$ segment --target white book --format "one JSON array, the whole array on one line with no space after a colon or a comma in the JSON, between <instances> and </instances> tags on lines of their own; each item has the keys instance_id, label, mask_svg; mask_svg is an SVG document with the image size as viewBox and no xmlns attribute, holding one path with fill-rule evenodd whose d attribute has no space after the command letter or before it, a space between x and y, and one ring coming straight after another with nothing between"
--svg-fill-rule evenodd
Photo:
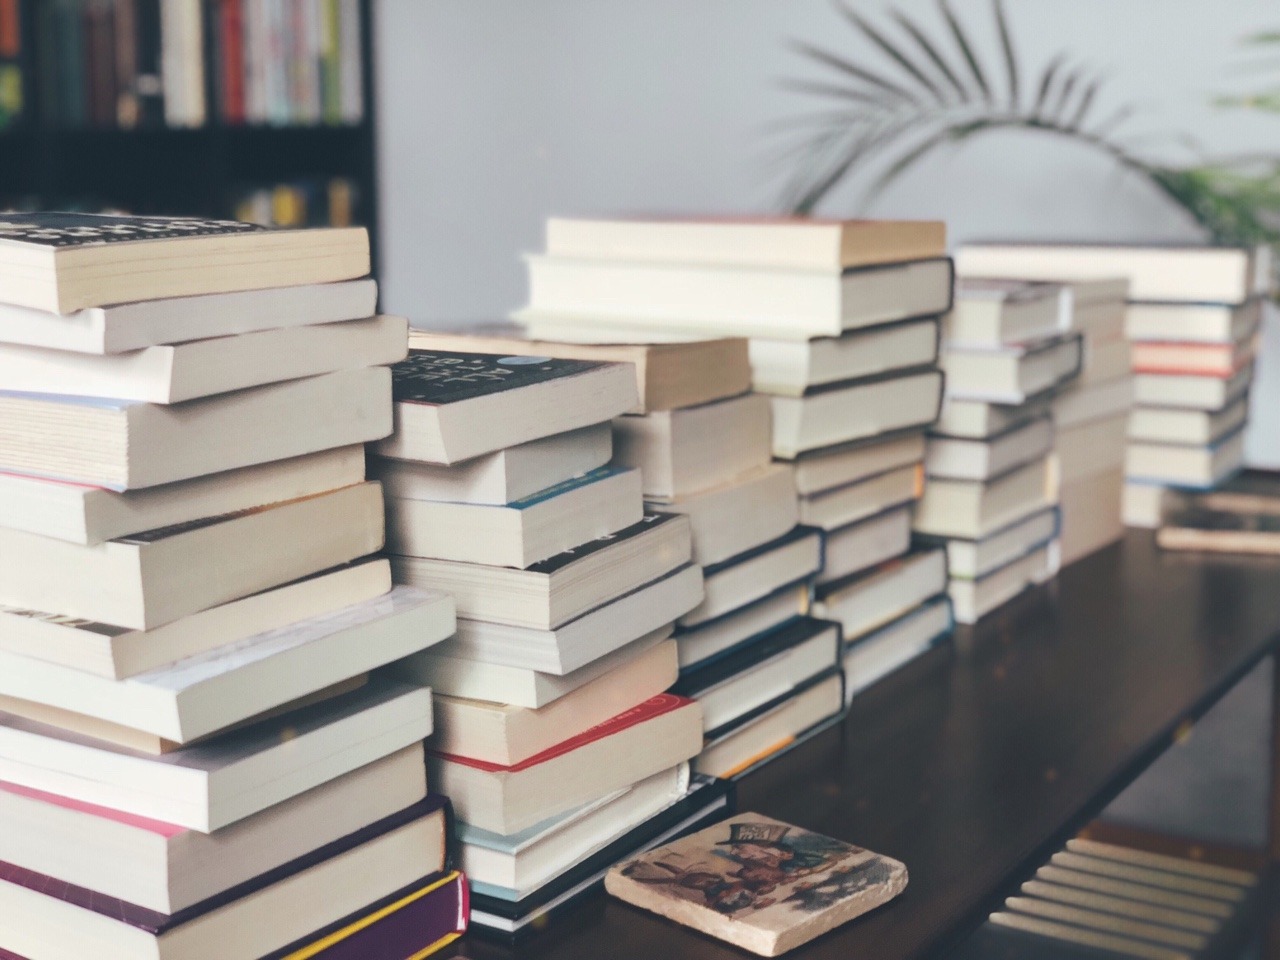
<instances>
[{"instance_id":1,"label":"white book","mask_svg":"<svg viewBox=\"0 0 1280 960\"><path fill-rule=\"evenodd\" d=\"M793 463L798 492L805 496L840 487L903 467L921 462L924 458L925 436L923 432L913 432L886 438L873 438L847 445L813 452L797 459Z\"/></svg>"},{"instance_id":2,"label":"white book","mask_svg":"<svg viewBox=\"0 0 1280 960\"><path fill-rule=\"evenodd\" d=\"M793 619L809 612L810 602L810 590L807 583L786 587L731 613L695 627L683 630L675 636L679 652L680 669L684 670L750 641Z\"/></svg>"},{"instance_id":3,"label":"white book","mask_svg":"<svg viewBox=\"0 0 1280 960\"><path fill-rule=\"evenodd\" d=\"M1209 303L1180 304L1160 303L1136 303L1129 305L1125 328L1126 335L1134 341L1187 342L1220 344L1239 343L1256 330L1261 323L1264 303L1263 299L1255 299L1235 306Z\"/></svg>"},{"instance_id":4,"label":"white book","mask_svg":"<svg viewBox=\"0 0 1280 960\"><path fill-rule=\"evenodd\" d=\"M760 338L752 338L749 343L753 388L764 393L787 396L800 396L810 387L880 375L893 371L935 364L940 343L938 320L930 318L886 325L850 332L838 337L822 337L804 341Z\"/></svg>"},{"instance_id":5,"label":"white book","mask_svg":"<svg viewBox=\"0 0 1280 960\"><path fill-rule=\"evenodd\" d=\"M380 557L343 566L195 613L150 630L133 630L64 615L0 606L0 652L36 659L112 680L121 680L259 634L383 595L391 589L390 565Z\"/></svg>"},{"instance_id":6,"label":"white book","mask_svg":"<svg viewBox=\"0 0 1280 960\"><path fill-rule=\"evenodd\" d=\"M483 505L388 497L386 501L387 550L399 555L526 569L561 552L612 534L641 521L644 512L639 471L604 467L526 498L507 505Z\"/></svg>"},{"instance_id":7,"label":"white book","mask_svg":"<svg viewBox=\"0 0 1280 960\"><path fill-rule=\"evenodd\" d=\"M1134 409L1129 419L1128 437L1136 441L1182 445L1211 446L1243 427L1248 418L1249 406L1247 398L1241 398L1226 408L1216 411L1181 410L1140 406Z\"/></svg>"},{"instance_id":8,"label":"white book","mask_svg":"<svg viewBox=\"0 0 1280 960\"><path fill-rule=\"evenodd\" d=\"M1158 484L1144 481L1131 481L1126 477L1122 498L1122 515L1125 526L1149 529L1161 526L1166 495L1166 488Z\"/></svg>"},{"instance_id":9,"label":"white book","mask_svg":"<svg viewBox=\"0 0 1280 960\"><path fill-rule=\"evenodd\" d=\"M126 353L98 355L0 343L0 390L85 397L108 397L116 400L172 404L254 387L355 368L392 364L406 357L408 321L401 317L381 316L336 323L290 327L151 347Z\"/></svg>"},{"instance_id":10,"label":"white book","mask_svg":"<svg viewBox=\"0 0 1280 960\"><path fill-rule=\"evenodd\" d=\"M825 447L930 424L937 418L943 391L943 376L937 369L903 375L827 386L799 398L773 397L773 451L776 458L793 459L803 453Z\"/></svg>"},{"instance_id":11,"label":"white book","mask_svg":"<svg viewBox=\"0 0 1280 960\"><path fill-rule=\"evenodd\" d=\"M884 561L903 554L909 549L911 537L911 507L903 506L828 533L825 538L824 564L815 581L820 585L827 584L866 570Z\"/></svg>"},{"instance_id":12,"label":"white book","mask_svg":"<svg viewBox=\"0 0 1280 960\"><path fill-rule=\"evenodd\" d=\"M871 267L843 272L745 268L732 266L665 264L529 256L530 305L516 316L541 332L541 321L549 318L581 323L589 320L615 324L800 340L818 336L841 336L845 331L915 317L937 315L950 307L952 276L950 260L937 259Z\"/></svg>"},{"instance_id":13,"label":"white book","mask_svg":"<svg viewBox=\"0 0 1280 960\"><path fill-rule=\"evenodd\" d=\"M371 317L376 310L377 286L372 278L339 282L180 297L172 297L84 309L71 313L55 314L29 307L0 304L0 342L90 354L119 354L155 346Z\"/></svg>"},{"instance_id":14,"label":"white book","mask_svg":"<svg viewBox=\"0 0 1280 960\"><path fill-rule=\"evenodd\" d=\"M793 473L789 464L775 463L761 468L755 473L715 488L660 504L649 504L653 511L687 516L692 523L693 562L707 566L723 561L782 536L795 526L799 518L799 508Z\"/></svg>"},{"instance_id":15,"label":"white book","mask_svg":"<svg viewBox=\"0 0 1280 960\"><path fill-rule=\"evenodd\" d=\"M374 761L424 740L431 733L431 695L425 688L375 678L359 690L211 741L159 756L147 755L0 713L0 780L209 834Z\"/></svg>"},{"instance_id":16,"label":"white book","mask_svg":"<svg viewBox=\"0 0 1280 960\"><path fill-rule=\"evenodd\" d=\"M954 623L949 597L939 596L927 601L873 633L845 647L842 662L845 675L846 703L851 703L856 695L930 650L943 637L952 631Z\"/></svg>"},{"instance_id":17,"label":"white book","mask_svg":"<svg viewBox=\"0 0 1280 960\"><path fill-rule=\"evenodd\" d=\"M1097 384L1069 384L1052 399L1050 408L1056 425L1061 432L1086 423L1127 415L1134 402L1135 378L1126 375L1110 382Z\"/></svg>"},{"instance_id":18,"label":"white book","mask_svg":"<svg viewBox=\"0 0 1280 960\"><path fill-rule=\"evenodd\" d=\"M1033 402L1012 406L975 400L962 400L948 397L942 405L941 411L933 428L935 432L949 436L976 439L985 439L1004 433L1041 415L1049 409L1049 398L1039 399Z\"/></svg>"},{"instance_id":19,"label":"white book","mask_svg":"<svg viewBox=\"0 0 1280 960\"><path fill-rule=\"evenodd\" d=\"M126 401L21 393L0 393L0 416L10 428L0 439L0 467L9 472L33 474L119 490L149 487L377 439L391 432L390 370L373 366L263 386L171 406Z\"/></svg>"},{"instance_id":20,"label":"white book","mask_svg":"<svg viewBox=\"0 0 1280 960\"><path fill-rule=\"evenodd\" d=\"M1212 487L1226 479L1244 464L1244 431L1240 430L1211 446L1182 446L1132 441L1126 453L1125 472L1128 479L1167 485L1201 489Z\"/></svg>"},{"instance_id":21,"label":"white book","mask_svg":"<svg viewBox=\"0 0 1280 960\"><path fill-rule=\"evenodd\" d=\"M949 398L1008 404L1021 404L1078 376L1081 369L1083 354L1083 338L1076 334L1022 344L997 347L978 347L948 343L941 354L940 365L946 375L946 391Z\"/></svg>"},{"instance_id":22,"label":"white book","mask_svg":"<svg viewBox=\"0 0 1280 960\"><path fill-rule=\"evenodd\" d=\"M924 477L919 464L912 464L873 476L857 482L800 498L800 519L802 523L822 529L829 532L917 499L923 489Z\"/></svg>"},{"instance_id":23,"label":"white book","mask_svg":"<svg viewBox=\"0 0 1280 960\"><path fill-rule=\"evenodd\" d=\"M827 585L819 590L813 615L841 623L846 643L870 633L902 616L929 598L945 591L947 583L947 553L940 549L924 548L884 562L859 576Z\"/></svg>"},{"instance_id":24,"label":"white book","mask_svg":"<svg viewBox=\"0 0 1280 960\"><path fill-rule=\"evenodd\" d=\"M943 336L951 343L991 347L1035 341L1061 333L1064 327L1061 305L1063 289L1060 285L1043 282L962 277L957 282L955 300L951 312L943 318Z\"/></svg>"},{"instance_id":25,"label":"white book","mask_svg":"<svg viewBox=\"0 0 1280 960\"><path fill-rule=\"evenodd\" d=\"M1047 417L1043 417L986 440L933 436L929 438L925 462L925 471L929 477L963 480L987 480L1004 474L1017 467L1045 456L1054 448L1055 433L1052 420Z\"/></svg>"},{"instance_id":26,"label":"white book","mask_svg":"<svg viewBox=\"0 0 1280 960\"><path fill-rule=\"evenodd\" d=\"M388 497L410 500L433 500L469 504L505 505L524 499L549 488L584 475L609 463L612 455L612 430L609 423L600 423L510 447L451 466L371 457L369 466L370 478L380 480Z\"/></svg>"},{"instance_id":27,"label":"white book","mask_svg":"<svg viewBox=\"0 0 1280 960\"><path fill-rule=\"evenodd\" d=\"M915 530L921 534L968 539L980 539L1051 505L1051 481L1048 458L1018 468L1002 477L988 482L978 481L933 479L926 484L924 494L916 504Z\"/></svg>"},{"instance_id":28,"label":"white book","mask_svg":"<svg viewBox=\"0 0 1280 960\"><path fill-rule=\"evenodd\" d=\"M1053 568L1053 552L1049 546L1042 546L977 580L952 579L949 588L949 594L952 601L956 621L967 625L975 623L1050 574Z\"/></svg>"},{"instance_id":29,"label":"white book","mask_svg":"<svg viewBox=\"0 0 1280 960\"><path fill-rule=\"evenodd\" d=\"M200 739L421 650L448 637L454 630L453 603L446 595L399 586L384 596L247 638L120 681L107 679L44 661L0 652L0 697L13 697L150 734L172 745Z\"/></svg>"},{"instance_id":30,"label":"white book","mask_svg":"<svg viewBox=\"0 0 1280 960\"><path fill-rule=\"evenodd\" d=\"M1051 541L1060 530L1060 516L1052 509L1045 509L979 539L950 538L945 543L950 576L954 579L978 579Z\"/></svg>"},{"instance_id":31,"label":"white book","mask_svg":"<svg viewBox=\"0 0 1280 960\"><path fill-rule=\"evenodd\" d=\"M818 572L822 564L822 545L820 532L805 528L797 528L780 539L725 562L704 570L705 599L693 610L680 618L680 627L693 627L737 610L782 588L803 580Z\"/></svg>"},{"instance_id":32,"label":"white book","mask_svg":"<svg viewBox=\"0 0 1280 960\"><path fill-rule=\"evenodd\" d=\"M1057 444L1053 454L1054 486L1059 490L1078 482L1098 475L1124 469L1124 455L1129 443L1129 416L1122 415L1104 420L1096 420L1058 432Z\"/></svg>"},{"instance_id":33,"label":"white book","mask_svg":"<svg viewBox=\"0 0 1280 960\"><path fill-rule=\"evenodd\" d=\"M1212 411L1223 409L1245 394L1253 380L1253 365L1250 364L1228 379L1210 376L1155 374L1138 374L1133 377L1134 404L1161 407L1173 407Z\"/></svg>"},{"instance_id":34,"label":"white book","mask_svg":"<svg viewBox=\"0 0 1280 960\"><path fill-rule=\"evenodd\" d=\"M1060 491L1060 512L1061 518L1059 538L1062 565L1066 566L1120 539L1124 535L1123 503L1124 479L1123 468L1119 467L1063 485Z\"/></svg>"},{"instance_id":35,"label":"white book","mask_svg":"<svg viewBox=\"0 0 1280 960\"><path fill-rule=\"evenodd\" d=\"M1122 338L1102 341L1085 336L1085 353L1081 372L1076 382L1082 387L1113 382L1128 375L1132 366L1132 352L1129 342Z\"/></svg>"},{"instance_id":36,"label":"white book","mask_svg":"<svg viewBox=\"0 0 1280 960\"><path fill-rule=\"evenodd\" d=\"M766 396L750 394L687 408L618 417L614 422L615 464L637 468L642 472L645 497L652 500L668 500L714 488L767 466L771 459L770 404Z\"/></svg>"}]
</instances>

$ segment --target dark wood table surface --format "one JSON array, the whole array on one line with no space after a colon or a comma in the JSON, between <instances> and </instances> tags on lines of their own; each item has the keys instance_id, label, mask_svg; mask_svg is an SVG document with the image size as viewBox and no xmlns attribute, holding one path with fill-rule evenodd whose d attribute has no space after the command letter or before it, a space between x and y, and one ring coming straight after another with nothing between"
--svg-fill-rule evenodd
<instances>
[{"instance_id":1,"label":"dark wood table surface","mask_svg":"<svg viewBox=\"0 0 1280 960\"><path fill-rule=\"evenodd\" d=\"M739 809L764 813L868 847L906 862L911 878L907 892L887 906L788 955L801 960L876 960L944 955L983 921L1021 879L1095 815L1170 744L1182 725L1199 717L1276 647L1280 634L1280 560L1161 554L1149 533L1134 531L1123 542L1067 568L1056 580L1025 595L972 630L959 631L954 647L942 647L857 697L846 721L748 777L739 786ZM451 952L480 960L511 957L565 960L740 960L746 953L608 898L601 892L514 949L467 936Z\"/></svg>"}]
</instances>

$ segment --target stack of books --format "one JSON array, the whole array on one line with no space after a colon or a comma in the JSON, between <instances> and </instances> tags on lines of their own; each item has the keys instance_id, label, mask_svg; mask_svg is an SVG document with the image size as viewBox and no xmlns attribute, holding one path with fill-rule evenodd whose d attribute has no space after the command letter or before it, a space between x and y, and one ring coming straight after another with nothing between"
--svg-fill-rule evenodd
<instances>
[{"instance_id":1,"label":"stack of books","mask_svg":"<svg viewBox=\"0 0 1280 960\"><path fill-rule=\"evenodd\" d=\"M1232 476L1244 463L1244 437L1262 305L1274 285L1268 249L1169 245L981 244L962 251L960 263L966 270L1074 281L1124 277L1129 283L1126 329L1131 347L1135 407L1129 422L1129 443L1125 461L1124 520L1130 526L1154 527L1160 524L1165 489L1211 489Z\"/></svg>"},{"instance_id":2,"label":"stack of books","mask_svg":"<svg viewBox=\"0 0 1280 960\"><path fill-rule=\"evenodd\" d=\"M950 573L949 591L958 621L970 624L1056 571L1058 521L1052 457L1056 443L1051 408L1055 393L1079 374L1083 358L1082 334L1063 330L1062 289L1055 284L973 279L958 282L955 306L945 321L942 365L947 374L946 403L928 444L925 463L928 480L914 518L916 532L946 547Z\"/></svg>"},{"instance_id":3,"label":"stack of books","mask_svg":"<svg viewBox=\"0 0 1280 960\"><path fill-rule=\"evenodd\" d=\"M382 670L454 632L454 603L441 593L391 586L389 563L376 557L384 532L381 489L365 479L364 444L392 431L391 365L406 353L406 323L373 314L367 238L362 230L272 232L235 222L32 213L0 226L0 412L0 787L0 953L39 960L98 954L120 957L332 956L393 943L400 957L457 936L465 922L465 884L445 869L446 804L428 793L421 742L432 731L431 692Z\"/></svg>"},{"instance_id":4,"label":"stack of books","mask_svg":"<svg viewBox=\"0 0 1280 960\"><path fill-rule=\"evenodd\" d=\"M519 936L601 879L610 862L724 808L726 792L708 781L689 782L688 762L702 750L702 711L695 701L668 692L679 672L672 624L704 601L702 571L693 561L689 519L645 511L639 470L612 465L612 420L639 405L635 367L625 363L440 348L414 349L394 368L395 432L374 446L376 472L386 488L389 550L395 581L451 593L459 616L455 637L400 664L403 677L433 687L437 701L436 732L427 745L432 784L453 801L461 842L461 865L475 885L473 921L493 932Z\"/></svg>"},{"instance_id":5,"label":"stack of books","mask_svg":"<svg viewBox=\"0 0 1280 960\"><path fill-rule=\"evenodd\" d=\"M950 307L953 277L942 224L901 222L553 220L548 223L546 254L530 257L530 305L518 314L534 337L613 342L693 339L710 335L748 337L753 390L766 396L772 417L770 451L783 470L793 470L802 525L775 545L811 559L812 528L822 531L823 557L815 563L820 615L842 625L842 661L858 675L847 695L924 648L950 627L941 554L898 562L911 545L910 505L920 492L923 429L938 416L943 378L937 367L938 317ZM721 653L805 611L804 586L752 598L751 605L707 606L698 637L687 638L686 647ZM749 553L718 561L708 580L744 577L766 558ZM924 603L929 608L924 619L905 623ZM837 713L834 678L829 682L832 712ZM805 629L821 631L821 622L806 621Z\"/></svg>"}]
</instances>

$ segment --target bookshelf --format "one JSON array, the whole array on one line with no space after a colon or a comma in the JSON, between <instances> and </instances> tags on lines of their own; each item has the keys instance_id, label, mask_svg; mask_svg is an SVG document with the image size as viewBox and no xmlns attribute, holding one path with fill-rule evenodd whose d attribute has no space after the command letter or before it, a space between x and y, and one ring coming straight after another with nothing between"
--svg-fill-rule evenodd
<instances>
[{"instance_id":1,"label":"bookshelf","mask_svg":"<svg viewBox=\"0 0 1280 960\"><path fill-rule=\"evenodd\" d=\"M376 239L377 216L371 0L264 0L254 6L296 13L309 8L321 16L329 5L352 4L348 14L358 25L358 120L349 108L346 117L285 118L282 106L272 121L227 119L219 14L229 4L247 11L248 0L150 0L158 14L160 3L184 5L199 11L204 70L201 91L207 106L205 122L189 126L173 125L159 104L132 125L122 127L118 117L84 116L70 123L61 111L66 96L49 82L66 83L65 75L55 80L43 58L56 46L46 34L61 26L41 5L59 6L75 13L120 16L120 5L128 4L134 14L147 6L147 0L0 0L0 23L10 8L17 9L21 40L17 63L22 73L22 110L0 129L0 209L70 208L223 217L284 213L296 223L350 222L368 227ZM328 208L331 197L344 201L331 218ZM336 180L346 185L335 195L328 186ZM295 50L291 70L306 54ZM324 84L320 65L311 77ZM93 96L93 84L86 81L87 96ZM116 95L127 86L117 79Z\"/></svg>"}]
</instances>

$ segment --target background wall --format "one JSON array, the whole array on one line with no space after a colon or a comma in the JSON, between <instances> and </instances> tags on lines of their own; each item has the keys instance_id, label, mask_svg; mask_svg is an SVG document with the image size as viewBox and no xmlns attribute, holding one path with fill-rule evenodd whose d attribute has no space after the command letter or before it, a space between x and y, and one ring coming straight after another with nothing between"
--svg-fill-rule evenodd
<instances>
[{"instance_id":1,"label":"background wall","mask_svg":"<svg viewBox=\"0 0 1280 960\"><path fill-rule=\"evenodd\" d=\"M384 307L425 325L496 319L523 302L526 290L519 254L540 247L542 223L549 214L778 212L789 173L781 123L814 103L783 88L781 78L814 76L788 42L809 40L876 64L876 52L850 30L827 0L378 0L376 5ZM1176 159L1192 155L1181 135L1193 132L1205 151L1216 155L1272 147L1280 133L1280 120L1212 108L1212 94L1257 84L1242 68L1241 36L1280 26L1280 7L1251 0L1015 0L1006 4L1026 73L1065 49L1108 73L1100 107L1137 103L1141 114L1123 129L1146 151ZM1196 229L1144 183L1090 152L1040 134L1003 133L930 160L869 206L855 182L833 195L819 213L945 218L953 243L981 237L1044 238L1195 239ZM1280 461L1280 332L1273 322L1250 442L1254 461ZM988 0L954 0L954 8L993 54L996 44ZM937 24L934 0L898 0L896 7ZM867 15L880 15L888 4L852 0Z\"/></svg>"}]
</instances>

